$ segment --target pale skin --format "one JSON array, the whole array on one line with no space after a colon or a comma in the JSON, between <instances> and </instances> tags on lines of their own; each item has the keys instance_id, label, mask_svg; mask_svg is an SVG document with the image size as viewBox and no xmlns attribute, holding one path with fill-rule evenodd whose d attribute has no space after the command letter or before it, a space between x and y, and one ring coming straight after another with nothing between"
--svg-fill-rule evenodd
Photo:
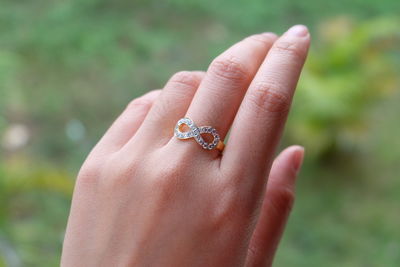
<instances>
[{"instance_id":1,"label":"pale skin","mask_svg":"<svg viewBox=\"0 0 400 267\"><path fill-rule=\"evenodd\" d=\"M308 51L310 36L306 26L296 25L279 37L269 32L251 36L235 44L213 60L206 72L180 72L172 76L163 89L152 91L132 101L110 128L89 155L78 174L64 242L61 265L66 266L271 266L294 200L295 181L303 160L304 150L301 146L291 146L274 157L284 126L298 79ZM173 128L181 117L190 117L198 126L207 125L213 126L223 139L230 129L230 135L222 155L216 150L204 150L193 139L181 140L173 137Z\"/></svg>"}]
</instances>

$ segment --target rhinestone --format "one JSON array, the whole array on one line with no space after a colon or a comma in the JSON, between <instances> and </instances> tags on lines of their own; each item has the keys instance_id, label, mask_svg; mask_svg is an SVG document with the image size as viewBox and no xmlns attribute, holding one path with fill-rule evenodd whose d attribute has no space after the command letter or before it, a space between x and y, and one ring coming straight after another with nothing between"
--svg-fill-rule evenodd
<instances>
[{"instance_id":1,"label":"rhinestone","mask_svg":"<svg viewBox=\"0 0 400 267\"><path fill-rule=\"evenodd\" d=\"M177 123L174 129L174 136L175 136L180 139L186 139L191 138L193 137L199 145L201 145L204 149L211 150L215 148L220 140L220 138L217 132L213 127L209 126L205 126L197 127L196 125L191 119L187 118L181 118ZM214 137L213 138L212 142L208 143L204 140L201 134L210 134ZM188 131L183 132L180 130L180 126L182 125L185 124L189 127Z\"/></svg>"}]
</instances>

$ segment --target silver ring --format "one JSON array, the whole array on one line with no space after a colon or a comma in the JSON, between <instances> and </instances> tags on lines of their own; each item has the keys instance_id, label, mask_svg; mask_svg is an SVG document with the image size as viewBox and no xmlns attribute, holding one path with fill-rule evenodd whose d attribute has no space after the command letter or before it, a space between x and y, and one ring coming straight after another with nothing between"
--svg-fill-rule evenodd
<instances>
[{"instance_id":1,"label":"silver ring","mask_svg":"<svg viewBox=\"0 0 400 267\"><path fill-rule=\"evenodd\" d=\"M194 138L199 145L204 149L211 150L215 148L221 152L223 151L224 147L224 143L220 139L220 137L215 128L208 126L203 126L197 127L195 123L189 118L181 118L176 124L174 131L174 135L179 139L185 139ZM206 142L200 134L212 134L213 138L212 142ZM189 128L189 130L184 132L182 130L182 125L187 125Z\"/></svg>"}]
</instances>

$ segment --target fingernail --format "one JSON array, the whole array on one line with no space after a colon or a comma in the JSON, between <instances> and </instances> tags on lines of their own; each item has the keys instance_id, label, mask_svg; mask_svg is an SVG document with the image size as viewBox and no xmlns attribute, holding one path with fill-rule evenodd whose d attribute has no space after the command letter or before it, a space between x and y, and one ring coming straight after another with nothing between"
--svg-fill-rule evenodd
<instances>
[{"instance_id":1,"label":"fingernail","mask_svg":"<svg viewBox=\"0 0 400 267\"><path fill-rule=\"evenodd\" d=\"M296 174L299 173L300 170L303 162L305 150L304 147L299 146L294 155L294 159L293 162L294 166L293 166L295 170Z\"/></svg>"},{"instance_id":2,"label":"fingernail","mask_svg":"<svg viewBox=\"0 0 400 267\"><path fill-rule=\"evenodd\" d=\"M285 33L288 35L294 36L297 37L305 37L308 33L308 28L306 26L302 25L296 25L292 27Z\"/></svg>"}]
</instances>

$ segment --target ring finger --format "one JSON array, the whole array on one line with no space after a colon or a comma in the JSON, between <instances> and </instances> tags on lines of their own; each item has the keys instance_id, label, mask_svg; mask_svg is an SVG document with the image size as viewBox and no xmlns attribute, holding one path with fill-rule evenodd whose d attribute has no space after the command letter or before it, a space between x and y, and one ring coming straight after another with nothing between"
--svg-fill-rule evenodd
<instances>
[{"instance_id":1,"label":"ring finger","mask_svg":"<svg viewBox=\"0 0 400 267\"><path fill-rule=\"evenodd\" d=\"M219 56L212 62L193 99L187 112L187 117L191 118L198 126L209 125L216 128L222 140L226 135L249 85L271 46L276 39L276 35L272 33L263 33L265 34L254 35L249 37L234 45ZM177 142L175 138L170 142ZM193 147L197 144L193 143Z\"/></svg>"}]
</instances>

